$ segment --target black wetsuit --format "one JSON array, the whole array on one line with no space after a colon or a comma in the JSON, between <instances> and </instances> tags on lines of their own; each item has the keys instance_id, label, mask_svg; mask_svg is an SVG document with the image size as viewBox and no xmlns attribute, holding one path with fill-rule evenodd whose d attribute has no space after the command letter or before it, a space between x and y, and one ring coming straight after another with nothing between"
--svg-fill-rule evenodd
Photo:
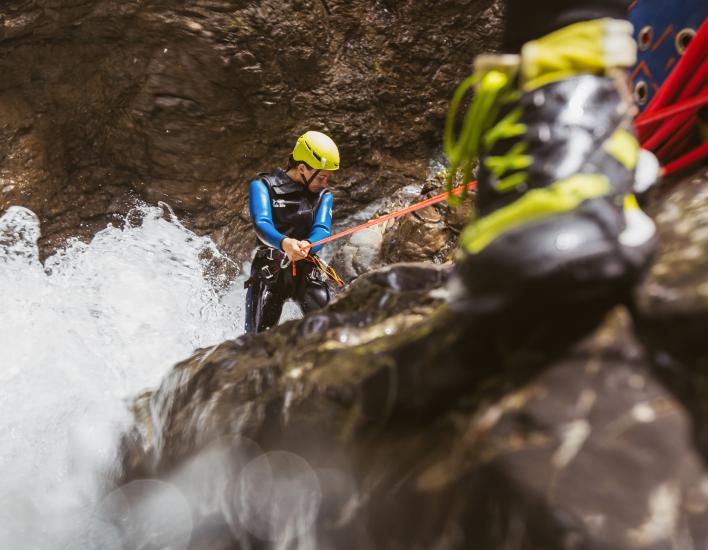
<instances>
[{"instance_id":1,"label":"black wetsuit","mask_svg":"<svg viewBox=\"0 0 708 550\"><path fill-rule=\"evenodd\" d=\"M252 261L251 276L247 283L246 332L260 332L275 326L279 321L284 303L289 297L296 301L304 314L325 306L330 300L330 291L320 271L309 261L296 262L296 276L282 249L282 241L285 237L316 242L328 236L331 230L332 195L326 189L316 193L310 192L304 185L289 178L284 170L278 169L268 174L261 174L251 182L249 192L250 198L249 203L251 215L260 244ZM311 248L310 253L316 253L322 246Z\"/></svg>"}]
</instances>

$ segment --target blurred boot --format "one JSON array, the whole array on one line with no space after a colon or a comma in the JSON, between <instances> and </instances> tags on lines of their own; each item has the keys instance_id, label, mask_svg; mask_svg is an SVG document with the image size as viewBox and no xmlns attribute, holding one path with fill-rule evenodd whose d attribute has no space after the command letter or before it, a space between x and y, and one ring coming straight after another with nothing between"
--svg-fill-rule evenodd
<instances>
[{"instance_id":1,"label":"blurred boot","mask_svg":"<svg viewBox=\"0 0 708 550\"><path fill-rule=\"evenodd\" d=\"M636 187L644 189L657 178L659 167L653 155L640 149L631 125L636 110L628 90L626 68L632 65L637 54L630 23L620 20L602 19L573 24L524 45L521 55L484 55L475 59L475 74L463 83L453 99L444 141L453 176L462 167L465 179L470 175L475 159L479 159L475 215L461 235L456 281L453 287L453 308L473 313L585 303L598 300L617 303L630 290L649 265L655 246L655 223L641 211L633 193ZM452 135L456 109L466 91L474 87L475 95L456 142Z\"/></svg>"}]
</instances>

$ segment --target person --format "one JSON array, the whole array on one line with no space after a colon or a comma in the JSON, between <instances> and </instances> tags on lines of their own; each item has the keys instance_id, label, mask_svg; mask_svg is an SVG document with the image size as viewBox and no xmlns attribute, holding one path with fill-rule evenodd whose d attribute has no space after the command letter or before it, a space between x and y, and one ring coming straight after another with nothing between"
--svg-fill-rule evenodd
<instances>
[{"instance_id":1,"label":"person","mask_svg":"<svg viewBox=\"0 0 708 550\"><path fill-rule=\"evenodd\" d=\"M460 312L474 313L502 312L521 307L528 310L591 301L620 301L648 268L656 243L654 222L640 210L634 189L644 189L658 177L659 166L653 155L640 149L631 124L636 111L628 90L627 72L636 59L636 44L626 15L630 0L581 1L577 2L512 0L507 3L507 19L503 43L504 54L484 54L475 59L475 74L461 85L452 102L445 133L445 148L453 175L461 169L469 176L478 160L477 192L473 217L462 232L451 303ZM458 137L455 133L457 105L474 86L474 97Z\"/></svg>"},{"instance_id":2,"label":"person","mask_svg":"<svg viewBox=\"0 0 708 550\"><path fill-rule=\"evenodd\" d=\"M259 244L252 261L251 276L247 282L246 313L246 333L260 333L278 324L285 301L292 297L305 314L323 307L330 301L330 291L320 272L313 263L306 261L309 245L328 237L331 232L333 197L327 186L332 172L339 169L340 159L338 148L332 139L321 132L309 131L299 137L290 156L287 171L279 168L269 173L260 173L249 185L249 203L250 213ZM322 245L309 248L309 253L318 253ZM294 276L291 263L297 262Z\"/></svg>"}]
</instances>

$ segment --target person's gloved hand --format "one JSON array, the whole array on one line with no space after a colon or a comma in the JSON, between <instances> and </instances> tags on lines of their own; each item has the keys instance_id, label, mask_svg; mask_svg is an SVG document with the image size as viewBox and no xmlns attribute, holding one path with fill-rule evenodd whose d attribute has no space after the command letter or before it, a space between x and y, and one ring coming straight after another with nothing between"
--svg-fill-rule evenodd
<instances>
[{"instance_id":1,"label":"person's gloved hand","mask_svg":"<svg viewBox=\"0 0 708 550\"><path fill-rule=\"evenodd\" d=\"M283 250L292 263L306 258L308 254L306 248L310 243L306 241L300 241L290 238L285 238L282 242L282 246Z\"/></svg>"}]
</instances>

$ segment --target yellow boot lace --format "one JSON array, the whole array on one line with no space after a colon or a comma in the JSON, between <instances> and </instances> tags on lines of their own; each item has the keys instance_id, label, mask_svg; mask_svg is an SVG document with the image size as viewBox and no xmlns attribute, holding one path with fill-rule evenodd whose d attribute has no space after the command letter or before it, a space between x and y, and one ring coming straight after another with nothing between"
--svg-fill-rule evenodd
<instances>
[{"instance_id":1,"label":"yellow boot lace","mask_svg":"<svg viewBox=\"0 0 708 550\"><path fill-rule=\"evenodd\" d=\"M472 75L462 82L453 96L447 115L443 143L443 148L449 162L446 184L446 190L449 194L448 202L455 207L467 196L466 184L470 179L476 164L479 148L482 137L498 115L503 104L513 98L512 78L502 70L491 70L484 73ZM462 100L472 88L475 88L475 95L464 117L459 134L455 139L455 125ZM494 138L507 137L509 130L517 131L516 119L504 118L496 127ZM461 181L466 188L456 197L452 192L456 181Z\"/></svg>"}]
</instances>

